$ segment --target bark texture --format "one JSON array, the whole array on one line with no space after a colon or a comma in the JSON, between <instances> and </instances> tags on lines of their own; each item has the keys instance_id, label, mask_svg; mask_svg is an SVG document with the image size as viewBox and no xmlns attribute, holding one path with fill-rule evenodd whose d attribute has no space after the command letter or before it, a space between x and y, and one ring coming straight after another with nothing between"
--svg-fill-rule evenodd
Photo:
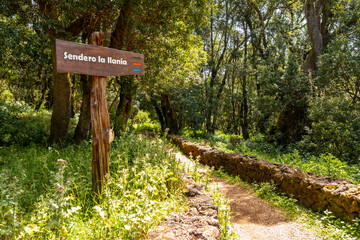
<instances>
[{"instance_id":1,"label":"bark texture","mask_svg":"<svg viewBox=\"0 0 360 240\"><path fill-rule=\"evenodd\" d=\"M110 144L114 138L114 134L110 127L109 113L108 113L106 97L106 77L93 76L92 82L91 95L91 116L92 134L93 138L92 143L92 176L93 192L100 194L102 191L102 184L106 177L109 172L109 160Z\"/></svg>"},{"instance_id":2,"label":"bark texture","mask_svg":"<svg viewBox=\"0 0 360 240\"><path fill-rule=\"evenodd\" d=\"M322 53L324 49L327 45L330 39L328 28L328 21L330 16L331 18L331 13L329 9L330 0L319 0L315 2L314 0L306 0L305 5L305 15L307 22L307 28L312 44L312 48L303 65L303 69L306 73L310 73L314 78L316 73L317 67L317 62L319 57Z\"/></svg>"},{"instance_id":3,"label":"bark texture","mask_svg":"<svg viewBox=\"0 0 360 240\"><path fill-rule=\"evenodd\" d=\"M102 192L102 186L109 172L109 161L110 145L114 138L114 133L110 127L110 120L107 106L106 93L106 77L98 76L92 76L91 97L90 96L91 107L91 122L93 139L92 140L92 186L95 193L100 195ZM96 32L92 34L92 44L95 45L102 46L102 41L111 37L109 33L102 33Z\"/></svg>"},{"instance_id":4,"label":"bark texture","mask_svg":"<svg viewBox=\"0 0 360 240\"><path fill-rule=\"evenodd\" d=\"M81 144L80 143L88 138L89 134L90 125L91 119L90 97L91 89L91 85L92 85L91 81L87 76L83 75L82 74L81 79L83 87L83 97L79 119L77 126L75 130L74 139L76 143L77 144Z\"/></svg>"},{"instance_id":5,"label":"bark texture","mask_svg":"<svg viewBox=\"0 0 360 240\"><path fill-rule=\"evenodd\" d=\"M165 120L165 124L168 129L169 127L169 132L172 133L178 133L179 131L179 126L178 124L176 111L174 109L172 104L171 103L171 96L168 95L164 93L161 96L161 105L163 113Z\"/></svg>"},{"instance_id":6,"label":"bark texture","mask_svg":"<svg viewBox=\"0 0 360 240\"><path fill-rule=\"evenodd\" d=\"M68 73L57 73L56 67L54 67L53 74L54 78L53 99L53 111L51 121L50 136L48 142L50 144L57 144L61 145L65 142L67 134L69 127L70 118L71 114L71 85L69 75ZM52 56L53 66L57 66L56 65L55 46L53 46Z\"/></svg>"},{"instance_id":7,"label":"bark texture","mask_svg":"<svg viewBox=\"0 0 360 240\"><path fill-rule=\"evenodd\" d=\"M133 77L132 76L129 76L125 77L121 77L120 88L120 92L119 103L116 111L115 122L114 130L117 135L119 135L126 130L126 126L131 113L132 108L133 92L134 94L136 88L133 81Z\"/></svg>"}]
</instances>

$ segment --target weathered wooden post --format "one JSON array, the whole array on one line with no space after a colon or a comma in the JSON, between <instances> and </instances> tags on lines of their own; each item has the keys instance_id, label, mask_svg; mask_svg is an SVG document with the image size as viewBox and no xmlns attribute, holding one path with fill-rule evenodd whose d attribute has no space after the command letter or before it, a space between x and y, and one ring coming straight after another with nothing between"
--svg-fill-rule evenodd
<instances>
[{"instance_id":1,"label":"weathered wooden post","mask_svg":"<svg viewBox=\"0 0 360 240\"><path fill-rule=\"evenodd\" d=\"M110 129L110 121L107 107L106 92L106 86L107 76L92 76L91 98L91 118L92 140L92 181L93 191L100 194L102 191L102 183L109 171L109 161L110 145L114 138L114 133L112 129ZM96 46L101 46L104 39L109 39L111 35L97 32L92 34L92 44Z\"/></svg>"},{"instance_id":2,"label":"weathered wooden post","mask_svg":"<svg viewBox=\"0 0 360 240\"><path fill-rule=\"evenodd\" d=\"M140 54L102 47L103 40L110 38L111 34L96 32L92 34L92 46L78 43L74 43L60 40L56 40L56 50L57 72L71 72L83 74L92 75L91 104L92 145L92 181L94 193L101 194L103 181L106 179L106 175L109 174L109 161L110 145L114 138L114 134L110 127L110 123L106 97L106 84L107 76L140 75L144 75L144 56Z\"/></svg>"}]
</instances>

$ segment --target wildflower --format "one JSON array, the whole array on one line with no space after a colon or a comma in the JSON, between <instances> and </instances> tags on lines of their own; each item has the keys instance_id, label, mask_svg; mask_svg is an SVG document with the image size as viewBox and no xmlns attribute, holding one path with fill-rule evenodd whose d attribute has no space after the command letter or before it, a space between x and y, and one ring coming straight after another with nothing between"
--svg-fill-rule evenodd
<instances>
[{"instance_id":1,"label":"wildflower","mask_svg":"<svg viewBox=\"0 0 360 240\"><path fill-rule=\"evenodd\" d=\"M67 164L67 161L62 159L58 159L57 162L60 164Z\"/></svg>"},{"instance_id":2,"label":"wildflower","mask_svg":"<svg viewBox=\"0 0 360 240\"><path fill-rule=\"evenodd\" d=\"M93 208L95 208L101 218L102 216L103 220L105 217L105 213L100 206L96 206Z\"/></svg>"},{"instance_id":3,"label":"wildflower","mask_svg":"<svg viewBox=\"0 0 360 240\"><path fill-rule=\"evenodd\" d=\"M67 184L68 184L72 181L69 180L67 180Z\"/></svg>"},{"instance_id":4,"label":"wildflower","mask_svg":"<svg viewBox=\"0 0 360 240\"><path fill-rule=\"evenodd\" d=\"M58 191L59 189L60 191L64 189L64 186L63 186L59 184L57 184Z\"/></svg>"}]
</instances>

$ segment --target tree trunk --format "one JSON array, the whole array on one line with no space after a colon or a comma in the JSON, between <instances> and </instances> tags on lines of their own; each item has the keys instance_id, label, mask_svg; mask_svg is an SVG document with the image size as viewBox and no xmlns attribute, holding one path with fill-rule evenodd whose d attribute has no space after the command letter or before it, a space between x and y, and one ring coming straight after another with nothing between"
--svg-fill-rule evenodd
<instances>
[{"instance_id":1,"label":"tree trunk","mask_svg":"<svg viewBox=\"0 0 360 240\"><path fill-rule=\"evenodd\" d=\"M244 71L242 79L242 108L241 106L242 112L241 111L242 116L242 120L241 124L242 132L243 137L245 140L249 138L248 127L248 112L247 93L246 87L247 83L247 75L246 71L247 67L247 38L248 40L247 31L247 25L248 24L244 23L245 34L244 49L244 59L243 63L244 67Z\"/></svg>"},{"instance_id":2,"label":"tree trunk","mask_svg":"<svg viewBox=\"0 0 360 240\"><path fill-rule=\"evenodd\" d=\"M305 5L305 14L307 22L307 27L310 38L312 44L312 48L303 65L303 70L307 73L311 73L312 78L315 78L316 74L317 66L317 62L319 57L322 53L324 48L328 44L329 40L328 24L328 20L331 15L328 5L329 1L327 0L320 0L315 3L314 0L306 0ZM321 12L323 17L321 22Z\"/></svg>"},{"instance_id":3,"label":"tree trunk","mask_svg":"<svg viewBox=\"0 0 360 240\"><path fill-rule=\"evenodd\" d=\"M115 28L111 35L110 42L110 48L131 51L131 39L129 42L129 34L134 33L137 22L131 17L133 13L133 1L129 0L123 1L119 16L116 22ZM133 77L127 76L129 77L120 77L120 88L119 103L117 107L116 112L114 130L117 135L119 135L126 130L126 126L132 109L132 97L136 89Z\"/></svg>"},{"instance_id":4,"label":"tree trunk","mask_svg":"<svg viewBox=\"0 0 360 240\"><path fill-rule=\"evenodd\" d=\"M166 127L169 128L169 133L173 133L176 134L179 132L179 128L177 120L177 115L172 105L171 104L171 97L164 93L161 96L162 107L163 113L165 120Z\"/></svg>"},{"instance_id":5,"label":"tree trunk","mask_svg":"<svg viewBox=\"0 0 360 240\"><path fill-rule=\"evenodd\" d=\"M247 95L246 84L247 78L246 80L246 75L243 76L242 91L243 98L242 103L242 120L241 124L242 132L243 137L245 140L249 138L248 125L248 110Z\"/></svg>"},{"instance_id":6,"label":"tree trunk","mask_svg":"<svg viewBox=\"0 0 360 240\"><path fill-rule=\"evenodd\" d=\"M44 102L46 97L46 95L48 88L48 80L46 76L43 81L44 83L44 85L42 89L41 96L40 100L39 101L36 105L35 107L35 111L38 111L40 109ZM42 74L41 77L42 78L43 78Z\"/></svg>"},{"instance_id":7,"label":"tree trunk","mask_svg":"<svg viewBox=\"0 0 360 240\"><path fill-rule=\"evenodd\" d=\"M83 87L83 97L82 101L81 110L78 123L76 128L75 130L74 139L76 144L80 144L80 143L88 138L89 134L90 125L91 119L90 103L91 85L92 85L91 80L85 75L81 75L81 79Z\"/></svg>"},{"instance_id":8,"label":"tree trunk","mask_svg":"<svg viewBox=\"0 0 360 240\"><path fill-rule=\"evenodd\" d=\"M125 77L121 77L121 82L119 102L116 112L114 130L116 135L120 135L126 130L126 126L131 113L132 107L132 96L135 91L136 88L134 84L134 80L133 76L129 76Z\"/></svg>"},{"instance_id":9,"label":"tree trunk","mask_svg":"<svg viewBox=\"0 0 360 240\"><path fill-rule=\"evenodd\" d=\"M164 130L165 130L166 126L165 125L164 117L159 106L158 105L157 101L155 100L153 96L151 96L151 102L154 107L159 119L159 121L161 125L161 129Z\"/></svg>"},{"instance_id":10,"label":"tree trunk","mask_svg":"<svg viewBox=\"0 0 360 240\"><path fill-rule=\"evenodd\" d=\"M56 68L55 43L55 41L52 50L53 76L54 80L53 97L53 111L51 121L50 136L48 142L50 144L57 144L61 145L65 142L68 132L71 113L71 107L70 103L71 99L71 85L69 75L68 73L57 73Z\"/></svg>"},{"instance_id":11,"label":"tree trunk","mask_svg":"<svg viewBox=\"0 0 360 240\"><path fill-rule=\"evenodd\" d=\"M71 93L71 118L73 118L75 117L77 108L76 105L77 104L76 97L78 89L76 88L78 87L76 83L77 79L75 78L78 76L73 75L73 78L70 79L72 79L71 86L72 86Z\"/></svg>"}]
</instances>

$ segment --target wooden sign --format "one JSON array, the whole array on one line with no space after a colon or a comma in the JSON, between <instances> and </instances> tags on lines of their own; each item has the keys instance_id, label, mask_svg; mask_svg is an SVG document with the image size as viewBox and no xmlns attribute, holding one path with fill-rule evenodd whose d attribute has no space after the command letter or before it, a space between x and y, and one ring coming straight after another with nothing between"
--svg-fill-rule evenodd
<instances>
[{"instance_id":1,"label":"wooden sign","mask_svg":"<svg viewBox=\"0 0 360 240\"><path fill-rule=\"evenodd\" d=\"M69 72L83 74L87 75L104 76L140 75L144 75L144 55L141 54L114 49L72 42L60 40L56 40L56 48L57 72L62 73Z\"/></svg>"},{"instance_id":2,"label":"wooden sign","mask_svg":"<svg viewBox=\"0 0 360 240\"><path fill-rule=\"evenodd\" d=\"M93 191L97 194L101 194L103 184L109 172L109 159L110 145L114 138L114 133L110 126L110 121L107 107L106 92L106 86L107 76L138 75L144 75L144 55L136 53L102 47L103 40L110 38L111 33L104 33L94 32L92 35L92 45L71 42L60 40L56 40L56 58L57 72L63 73L70 72L88 75L92 75L92 82L90 103L91 107L92 150L92 177Z\"/></svg>"}]
</instances>

